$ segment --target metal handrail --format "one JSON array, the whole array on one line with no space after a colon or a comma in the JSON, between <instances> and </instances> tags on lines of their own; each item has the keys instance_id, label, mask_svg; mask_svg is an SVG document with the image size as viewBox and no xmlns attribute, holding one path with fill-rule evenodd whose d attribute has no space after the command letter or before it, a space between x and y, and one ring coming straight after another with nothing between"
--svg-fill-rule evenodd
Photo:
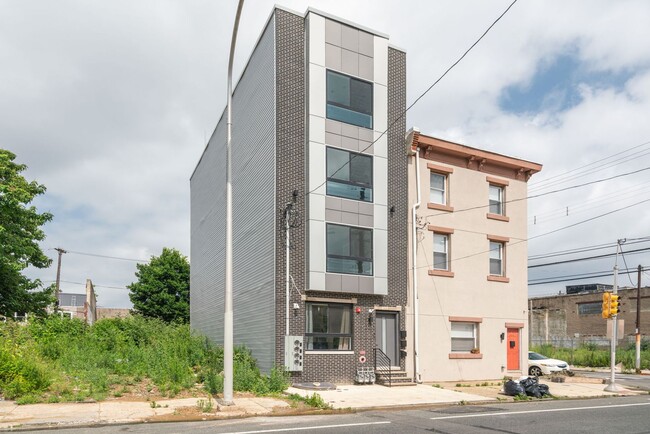
<instances>
[{"instance_id":1,"label":"metal handrail","mask_svg":"<svg viewBox=\"0 0 650 434\"><path fill-rule=\"evenodd\" d=\"M392 378L391 359L379 348L374 348L374 365L375 371L379 371L383 376L386 371L388 373L388 377L389 387L392 387ZM381 363L378 365L378 361Z\"/></svg>"}]
</instances>

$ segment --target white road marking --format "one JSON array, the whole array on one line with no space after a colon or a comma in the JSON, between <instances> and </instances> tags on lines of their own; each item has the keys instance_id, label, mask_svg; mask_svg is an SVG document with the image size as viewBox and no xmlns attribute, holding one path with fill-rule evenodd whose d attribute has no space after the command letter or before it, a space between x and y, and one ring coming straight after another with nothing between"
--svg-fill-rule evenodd
<instances>
[{"instance_id":1,"label":"white road marking","mask_svg":"<svg viewBox=\"0 0 650 434\"><path fill-rule=\"evenodd\" d=\"M323 429L344 427L365 426L369 425L390 424L390 421L382 421L380 422L357 423L343 424L332 425L322 426L314 426L302 427L288 428L268 429L264 430L244 431L225 433L223 434L246 434L267 433L293 431L310 430Z\"/></svg>"},{"instance_id":2,"label":"white road marking","mask_svg":"<svg viewBox=\"0 0 650 434\"><path fill-rule=\"evenodd\" d=\"M463 418L484 417L506 415L514 415L536 413L567 411L589 410L594 409L623 407L640 406L646 406L650 405L650 403L637 403L614 405L593 406L585 407L563 408L522 411L504 412L490 413L474 414L436 417L430 418L432 420L454 419Z\"/></svg>"}]
</instances>

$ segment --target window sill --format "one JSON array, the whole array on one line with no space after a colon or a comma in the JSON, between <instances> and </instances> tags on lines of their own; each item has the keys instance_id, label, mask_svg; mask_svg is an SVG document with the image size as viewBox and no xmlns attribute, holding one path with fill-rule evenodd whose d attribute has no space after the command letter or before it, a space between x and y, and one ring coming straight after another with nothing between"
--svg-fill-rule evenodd
<instances>
[{"instance_id":1,"label":"window sill","mask_svg":"<svg viewBox=\"0 0 650 434\"><path fill-rule=\"evenodd\" d=\"M445 270L437 270L433 269L435 270L428 270L428 275L432 276L447 277L453 278L454 276L454 272L449 271Z\"/></svg>"},{"instance_id":2,"label":"window sill","mask_svg":"<svg viewBox=\"0 0 650 434\"><path fill-rule=\"evenodd\" d=\"M305 354L314 355L354 355L355 353L354 351L350 350L331 350L327 351L317 350L305 350Z\"/></svg>"},{"instance_id":3,"label":"window sill","mask_svg":"<svg viewBox=\"0 0 650 434\"><path fill-rule=\"evenodd\" d=\"M476 354L470 353L449 353L449 359L482 359L483 357L484 356L480 353Z\"/></svg>"},{"instance_id":4,"label":"window sill","mask_svg":"<svg viewBox=\"0 0 650 434\"><path fill-rule=\"evenodd\" d=\"M453 212L454 208L451 206L433 203L428 203L427 206L428 209L440 210L441 211Z\"/></svg>"},{"instance_id":5,"label":"window sill","mask_svg":"<svg viewBox=\"0 0 650 434\"><path fill-rule=\"evenodd\" d=\"M505 283L509 283L510 281L510 279L508 277L502 276L488 275L487 278L488 281L500 282Z\"/></svg>"},{"instance_id":6,"label":"window sill","mask_svg":"<svg viewBox=\"0 0 650 434\"><path fill-rule=\"evenodd\" d=\"M509 222L510 220L508 216L500 215L499 214L487 213L486 216L489 219L497 220L500 221Z\"/></svg>"}]
</instances>

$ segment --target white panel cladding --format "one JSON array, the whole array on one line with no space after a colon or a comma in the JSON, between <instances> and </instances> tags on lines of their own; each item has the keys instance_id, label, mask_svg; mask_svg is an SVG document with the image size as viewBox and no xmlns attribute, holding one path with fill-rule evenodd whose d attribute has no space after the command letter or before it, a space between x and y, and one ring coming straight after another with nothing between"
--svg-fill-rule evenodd
<instances>
[{"instance_id":1,"label":"white panel cladding","mask_svg":"<svg viewBox=\"0 0 650 434\"><path fill-rule=\"evenodd\" d=\"M309 191L319 190L310 194L308 217L309 225L309 265L310 279L319 279L313 272L324 272L326 267L326 240L325 225L316 223L334 222L373 228L373 233L378 229L383 230L373 245L375 271L379 266L382 279L386 277L387 240L386 236L387 220L387 160L386 137L365 152L373 156L373 203L367 204L372 211L364 214L359 211L325 209L325 202L314 193L325 195L326 169L326 156L324 144L354 151L366 148L377 137L377 131L384 131L387 126L387 89L388 45L386 39L328 19L323 19L323 26L314 20L315 14L310 12L309 69L309 134L308 179ZM373 130L368 130L336 121L326 120L326 69L322 66L373 81ZM386 282L380 286L380 294L386 294ZM326 122L325 132L321 130L320 117ZM347 289L357 292L359 287L346 285ZM325 280L327 290L335 288ZM321 284L310 283L309 287L314 289ZM337 202L354 202L339 198ZM351 135L352 129L357 134ZM322 43L322 49L317 46Z\"/></svg>"},{"instance_id":2,"label":"white panel cladding","mask_svg":"<svg viewBox=\"0 0 650 434\"><path fill-rule=\"evenodd\" d=\"M325 18L310 12L307 17L309 32L309 62L315 64L323 66L325 65Z\"/></svg>"},{"instance_id":3,"label":"white panel cladding","mask_svg":"<svg viewBox=\"0 0 650 434\"><path fill-rule=\"evenodd\" d=\"M383 134L383 136L381 132L375 132L375 141L373 145L374 155L382 157L387 158L388 154L387 149L387 134Z\"/></svg>"},{"instance_id":4,"label":"white panel cladding","mask_svg":"<svg viewBox=\"0 0 650 434\"><path fill-rule=\"evenodd\" d=\"M388 40L381 37L375 36L374 41L374 79L375 83L385 86L388 84Z\"/></svg>"},{"instance_id":5,"label":"white panel cladding","mask_svg":"<svg viewBox=\"0 0 650 434\"><path fill-rule=\"evenodd\" d=\"M275 93L274 20L272 19L259 41L233 94L233 280L234 344L244 344L252 350L262 370L268 372L273 365L275 353L275 318L273 309L259 309L260 305L273 306L275 298L275 117ZM225 228L225 114L220 120L191 181L192 208L191 273L191 326L217 343L223 341L223 315Z\"/></svg>"},{"instance_id":6,"label":"white panel cladding","mask_svg":"<svg viewBox=\"0 0 650 434\"><path fill-rule=\"evenodd\" d=\"M382 132L387 129L387 104L388 102L387 87L383 85L375 83L374 88L373 113L374 130Z\"/></svg>"},{"instance_id":7,"label":"white panel cladding","mask_svg":"<svg viewBox=\"0 0 650 434\"><path fill-rule=\"evenodd\" d=\"M319 65L311 64L309 66L309 114L325 118L326 104L326 71L324 67Z\"/></svg>"},{"instance_id":8,"label":"white panel cladding","mask_svg":"<svg viewBox=\"0 0 650 434\"><path fill-rule=\"evenodd\" d=\"M321 117L310 115L309 118L309 140L312 142L325 143L325 119Z\"/></svg>"},{"instance_id":9,"label":"white panel cladding","mask_svg":"<svg viewBox=\"0 0 650 434\"><path fill-rule=\"evenodd\" d=\"M310 271L309 276L309 283L310 281L309 290L319 290L323 291L326 289L325 280L325 272L318 272Z\"/></svg>"},{"instance_id":10,"label":"white panel cladding","mask_svg":"<svg viewBox=\"0 0 650 434\"><path fill-rule=\"evenodd\" d=\"M374 200L375 204L383 205L387 205L387 160L388 159L376 156L373 158L375 171L373 183L374 182L373 188Z\"/></svg>"},{"instance_id":11,"label":"white panel cladding","mask_svg":"<svg viewBox=\"0 0 650 434\"><path fill-rule=\"evenodd\" d=\"M325 187L326 167L325 163L326 159L326 149L324 145L319 143L309 142L309 163L308 167L309 171L308 175L309 179L309 186L310 196L316 194L325 195L326 188Z\"/></svg>"},{"instance_id":12,"label":"white panel cladding","mask_svg":"<svg viewBox=\"0 0 650 434\"><path fill-rule=\"evenodd\" d=\"M326 240L325 223L321 221L311 220L309 222L309 270L317 272L325 272L326 256ZM311 287L311 281L310 283L310 289Z\"/></svg>"},{"instance_id":13,"label":"white panel cladding","mask_svg":"<svg viewBox=\"0 0 650 434\"><path fill-rule=\"evenodd\" d=\"M374 204L374 228L380 229L387 230L388 207L384 205Z\"/></svg>"},{"instance_id":14,"label":"white panel cladding","mask_svg":"<svg viewBox=\"0 0 650 434\"><path fill-rule=\"evenodd\" d=\"M383 278L375 277L374 282L374 294L379 295L387 295L388 293L388 289L387 278Z\"/></svg>"},{"instance_id":15,"label":"white panel cladding","mask_svg":"<svg viewBox=\"0 0 650 434\"><path fill-rule=\"evenodd\" d=\"M373 232L374 240L374 275L376 278L387 277L387 230L375 228Z\"/></svg>"}]
</instances>

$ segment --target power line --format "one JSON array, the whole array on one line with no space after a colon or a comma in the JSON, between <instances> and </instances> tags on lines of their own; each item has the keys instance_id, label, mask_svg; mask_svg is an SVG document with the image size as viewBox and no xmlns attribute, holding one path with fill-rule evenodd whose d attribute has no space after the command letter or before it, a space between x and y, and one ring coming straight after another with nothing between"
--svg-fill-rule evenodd
<instances>
[{"instance_id":1,"label":"power line","mask_svg":"<svg viewBox=\"0 0 650 434\"><path fill-rule=\"evenodd\" d=\"M93 287L100 288L114 289L125 290L129 290L128 288L124 287L120 287L104 285L98 285L93 283ZM70 281L62 280L59 282L77 285L86 286L86 283ZM53 283L56 281L49 280L47 281L42 281L45 283Z\"/></svg>"},{"instance_id":2,"label":"power line","mask_svg":"<svg viewBox=\"0 0 650 434\"><path fill-rule=\"evenodd\" d=\"M589 277L577 278L562 279L550 281L540 282L528 283L528 286L533 286L545 284L564 282L579 280L584 280L596 278L601 277L609 277L614 275L613 271L608 273L590 276ZM636 273L636 269L624 272L618 272L621 274L625 274Z\"/></svg>"},{"instance_id":3,"label":"power line","mask_svg":"<svg viewBox=\"0 0 650 434\"><path fill-rule=\"evenodd\" d=\"M609 270L596 271L585 273L578 273L558 276L531 279L527 283L536 283L554 279L577 278L575 279L582 277L587 278L591 278L593 274L614 273L611 269ZM620 272L627 271L631 272L636 271L627 268L623 270L619 270Z\"/></svg>"},{"instance_id":4,"label":"power line","mask_svg":"<svg viewBox=\"0 0 650 434\"><path fill-rule=\"evenodd\" d=\"M650 144L650 140L639 145L636 145L632 147L609 156L595 161L579 167L557 175L544 179L537 181L533 181L530 185L532 188L556 178L561 177L565 175L587 167L606 160L611 158L617 156L646 145Z\"/></svg>"},{"instance_id":5,"label":"power line","mask_svg":"<svg viewBox=\"0 0 650 434\"><path fill-rule=\"evenodd\" d=\"M602 244L589 246L579 247L572 249L562 250L560 251L543 253L529 256L528 259L529 261L543 259L551 257L561 256L573 254L581 253L589 251L600 250L607 248L615 247L617 243ZM650 241L650 240L639 240L631 242L626 242L627 245L636 244L642 243Z\"/></svg>"},{"instance_id":6,"label":"power line","mask_svg":"<svg viewBox=\"0 0 650 434\"><path fill-rule=\"evenodd\" d=\"M624 264L627 270L629 268L626 262L625 256L623 251L621 243L619 243L619 247L621 252L621 256L623 260ZM632 286L634 286L634 282L632 281L631 277L628 272L628 278ZM631 252L627 252L629 253L633 252L632 250Z\"/></svg>"},{"instance_id":7,"label":"power line","mask_svg":"<svg viewBox=\"0 0 650 434\"><path fill-rule=\"evenodd\" d=\"M74 251L69 251L68 249L67 253L70 253L79 255L95 257L111 259L127 261L144 263L148 263L149 261L148 260L138 259L120 257L104 255L91 253Z\"/></svg>"},{"instance_id":8,"label":"power line","mask_svg":"<svg viewBox=\"0 0 650 434\"><path fill-rule=\"evenodd\" d=\"M599 259L604 258L616 256L616 253L609 253L605 254L591 256L566 260L534 265L529 265L527 269L544 267L562 264L569 263L586 261L587 260ZM629 254L642 253L640 252L650 251L650 248L641 248L643 249L638 249L628 252Z\"/></svg>"},{"instance_id":9,"label":"power line","mask_svg":"<svg viewBox=\"0 0 650 434\"><path fill-rule=\"evenodd\" d=\"M387 129L382 132L379 137L358 153L363 153L369 149L385 135L386 135L397 122L404 118L405 114L442 80L451 70L463 60L470 51L474 48L514 5L519 0L514 0L504 11L499 17L495 19L492 23L476 41L432 84L422 93L389 125ZM348 160L334 172L329 176L331 177L335 175L349 164L358 154L352 154ZM328 182L326 180L313 189L306 193L307 196L319 189Z\"/></svg>"}]
</instances>

